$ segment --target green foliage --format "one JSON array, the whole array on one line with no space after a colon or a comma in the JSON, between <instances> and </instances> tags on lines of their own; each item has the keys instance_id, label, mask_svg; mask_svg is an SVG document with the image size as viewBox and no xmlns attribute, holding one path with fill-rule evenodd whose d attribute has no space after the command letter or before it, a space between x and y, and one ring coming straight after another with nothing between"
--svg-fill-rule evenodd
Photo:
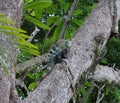
<instances>
[{"instance_id":1,"label":"green foliage","mask_svg":"<svg viewBox=\"0 0 120 103\"><path fill-rule=\"evenodd\" d=\"M40 30L35 36L32 42L34 44L37 46L41 54L47 52L48 52L49 48L58 40L64 23L68 14L68 12L73 2L73 0L25 0L24 10L23 14L23 18L24 22L23 23L22 28L27 31L28 35L30 35L33 31L35 26L38 26ZM81 26L85 19L93 8L95 7L95 2L94 4L93 0L80 0L73 14L70 22L69 25L68 25L64 35L64 39L71 39L74 35L79 27L80 26ZM38 79L39 81L43 74L44 76L44 71L41 72L37 71L33 71L29 73L28 74L24 81L26 85L30 91L34 90L38 83ZM35 50L29 50L29 48L25 48L24 49L25 45L22 50L19 50L18 61L18 63L23 62L33 57L34 56L25 52L28 51L32 53L37 53L33 51ZM82 87L79 92L81 95L85 95L86 93L86 88L85 89L83 85L83 89ZM87 83L85 87L87 87L87 88L91 87L91 83ZM18 47L21 48L21 46ZM32 70L34 69L33 67ZM18 92L19 94L19 91Z\"/></svg>"},{"instance_id":2,"label":"green foliage","mask_svg":"<svg viewBox=\"0 0 120 103\"><path fill-rule=\"evenodd\" d=\"M37 86L39 82L33 82L29 85L28 89L32 91L33 90L34 90L36 86Z\"/></svg>"},{"instance_id":3,"label":"green foliage","mask_svg":"<svg viewBox=\"0 0 120 103\"><path fill-rule=\"evenodd\" d=\"M25 30L27 30L29 36L32 33L35 26L36 25L40 28L40 32L36 35L32 43L36 45L39 49L40 53L43 53L48 52L49 48L57 41L60 35L62 27L67 16L73 0L25 0L24 10L24 14L23 16L24 22L22 26ZM69 39L73 37L77 30L83 23L84 21L96 4L97 3L93 2L95 0L80 0L77 6L75 11L74 11L70 22L65 32L64 37L65 39ZM98 91L103 84L95 84L98 86L94 87L94 89L92 83L87 81L82 85L80 87L77 91L74 97L73 96L74 103L79 103L78 101L83 98L83 103L95 103L96 101ZM115 64L118 69L120 65L119 61L120 57L119 55L120 51L119 47L120 41L114 38L111 38L107 44L107 48L108 52L104 59L100 62L102 63L100 64L113 66ZM103 90L102 93L105 93L105 97L103 99L102 103L116 103L120 101L120 95L119 88L120 87L107 85ZM38 80L41 78L44 73L44 72L33 71L29 73L28 74L24 81L26 85L30 91L34 90L38 84ZM35 50L28 50L31 48L24 49L24 47L23 48L23 50L19 51L18 62L22 62L32 57L34 56L25 52L29 51L32 53L37 53L33 51ZM20 91L17 92L24 96ZM10 33L14 36L16 34ZM93 88L93 90L91 92L91 88ZM25 43L21 45L25 46L24 45ZM22 48L20 45L19 48ZM26 38L28 37L24 37L22 38ZM27 46L30 47L32 46Z\"/></svg>"},{"instance_id":4,"label":"green foliage","mask_svg":"<svg viewBox=\"0 0 120 103\"><path fill-rule=\"evenodd\" d=\"M110 66L114 67L118 69L120 69L120 61L119 63L120 59L120 40L116 38L112 37L114 38L110 38L106 45L107 50L107 54L106 55L101 62L101 64ZM107 102L112 103L119 103L120 101L120 88L117 86L112 86L108 85L105 89L105 97L102 102L105 103L109 103Z\"/></svg>"},{"instance_id":5,"label":"green foliage","mask_svg":"<svg viewBox=\"0 0 120 103\"><path fill-rule=\"evenodd\" d=\"M73 101L69 103L96 103L97 98L98 94L98 92L104 84L105 83L99 83L95 82L97 83L93 82L95 83L88 81L87 81L83 84L81 84L81 85L77 90L72 100ZM104 88L99 92L102 93L98 95L102 96L100 95L104 94L104 98L102 99L101 103L119 103L120 101L120 87L111 85L112 84L106 84Z\"/></svg>"},{"instance_id":6,"label":"green foliage","mask_svg":"<svg viewBox=\"0 0 120 103\"><path fill-rule=\"evenodd\" d=\"M39 83L41 79L45 73L45 70L39 71L39 67L38 69L36 69L33 71L27 74L27 77L25 79L25 83L30 91L33 91Z\"/></svg>"},{"instance_id":7,"label":"green foliage","mask_svg":"<svg viewBox=\"0 0 120 103\"><path fill-rule=\"evenodd\" d=\"M59 23L54 31L52 38L52 41L53 39L55 43L59 38L60 34L64 21L63 20L60 22Z\"/></svg>"},{"instance_id":8,"label":"green foliage","mask_svg":"<svg viewBox=\"0 0 120 103\"><path fill-rule=\"evenodd\" d=\"M44 24L40 22L40 21L35 19L32 17L28 15L24 15L25 17L28 21L33 23L33 24L38 26L39 27L43 28L44 29L48 29L49 31L50 28Z\"/></svg>"},{"instance_id":9,"label":"green foliage","mask_svg":"<svg viewBox=\"0 0 120 103\"><path fill-rule=\"evenodd\" d=\"M120 61L119 63L120 59L120 40L116 38L112 37L114 38L110 38L110 39L107 43L106 45L107 53L103 59L101 60L101 64L104 65L106 65L117 68L118 69L120 69Z\"/></svg>"},{"instance_id":10,"label":"green foliage","mask_svg":"<svg viewBox=\"0 0 120 103\"><path fill-rule=\"evenodd\" d=\"M10 41L17 43L19 48L19 51L24 51L24 53L34 55L39 55L39 53L38 48L34 45L24 40L29 38L30 37L24 34L27 32L21 29L15 28L11 26L7 26L9 25L13 25L15 24L11 19L7 18L6 17L3 13L0 13L0 33L2 33L13 36L13 37L18 39L14 40L16 39L10 39ZM3 68L5 72L8 76L10 75L8 71L8 66L6 62L4 61L6 61L12 65L13 65L11 61L10 61L6 55L9 52L5 46L5 44L4 46L1 40L0 45L1 43L0 48L1 48L0 53L1 58L0 59L0 64Z\"/></svg>"},{"instance_id":11,"label":"green foliage","mask_svg":"<svg viewBox=\"0 0 120 103\"><path fill-rule=\"evenodd\" d=\"M2 58L0 58L0 64L2 67L4 71L8 77L10 76L7 65L5 62L6 57L4 57L6 56L0 53L1 55L0 56L2 56ZM3 58L4 58L4 59L3 60Z\"/></svg>"},{"instance_id":12,"label":"green foliage","mask_svg":"<svg viewBox=\"0 0 120 103\"><path fill-rule=\"evenodd\" d=\"M108 53L107 54L108 63L112 66L115 64L115 67L120 68L120 61L119 63L120 59L120 40L115 38L111 38L108 42L106 46L107 48Z\"/></svg>"},{"instance_id":13,"label":"green foliage","mask_svg":"<svg viewBox=\"0 0 120 103\"><path fill-rule=\"evenodd\" d=\"M20 87L18 86L17 85L16 89L19 94L19 96L22 100L23 99L26 97L24 93Z\"/></svg>"},{"instance_id":14,"label":"green foliage","mask_svg":"<svg viewBox=\"0 0 120 103\"><path fill-rule=\"evenodd\" d=\"M27 9L34 9L38 8L39 10L39 8L42 9L43 9L51 5L52 3L52 1L50 0L38 0L30 2L26 4L25 4L24 8Z\"/></svg>"},{"instance_id":15,"label":"green foliage","mask_svg":"<svg viewBox=\"0 0 120 103\"><path fill-rule=\"evenodd\" d=\"M36 25L41 28L45 29L49 29L47 30L51 29L46 25L45 25L44 21L45 22L43 18L41 17L43 16L42 13L43 12L45 8L49 7L52 3L52 1L50 0L37 0L33 1L30 1L32 2L26 1L26 4L24 6L24 10L27 12L29 12L24 15L25 16L25 20L26 19L30 22L31 22L35 25ZM41 18L41 22L40 20Z\"/></svg>"},{"instance_id":16,"label":"green foliage","mask_svg":"<svg viewBox=\"0 0 120 103\"><path fill-rule=\"evenodd\" d=\"M0 24L1 24L3 25L0 25L0 30L1 33L12 35L12 36L17 37L17 40L13 40L13 42L15 42L19 45L21 50L23 49L27 49L28 51L25 52L32 54L31 50L32 51L34 51L33 54L35 55L39 55L39 52L37 51L37 47L34 45L24 40L29 38L29 36L25 35L26 31L23 30L18 28L15 28L11 26L6 26L9 22L9 25L15 23L13 21L7 18L6 18L4 14L1 14L0 17L0 19L5 19L6 21L6 25L5 23L4 25L2 21L1 22Z\"/></svg>"},{"instance_id":17,"label":"green foliage","mask_svg":"<svg viewBox=\"0 0 120 103\"><path fill-rule=\"evenodd\" d=\"M44 42L42 49L42 52L46 52L50 49L48 48L51 47L51 46L54 42L54 40L50 39L46 39Z\"/></svg>"},{"instance_id":18,"label":"green foliage","mask_svg":"<svg viewBox=\"0 0 120 103\"><path fill-rule=\"evenodd\" d=\"M88 81L85 81L85 83L81 84L80 87L79 86L73 98L74 103L90 103L89 100L89 96L91 92L91 90L90 90L92 87L92 83Z\"/></svg>"},{"instance_id":19,"label":"green foliage","mask_svg":"<svg viewBox=\"0 0 120 103\"><path fill-rule=\"evenodd\" d=\"M29 22L33 23L33 25L37 25L40 29L39 35L36 35L37 41L39 42L33 42L36 44L41 44L45 46L39 46L39 48L40 52L47 51L50 47L52 45L51 42L52 41L48 41L50 42L51 45L47 45L46 41L49 42L45 39L51 39L54 44L59 38L61 30L63 26L65 20L68 14L68 12L72 4L73 0L38 0L30 1L32 0L25 0L24 11L24 16L27 21L26 22L30 21ZM72 16L71 21L66 30L64 36L65 39L69 39L72 38L79 26L81 26L86 17L95 6L95 3L91 0L83 0L79 2L77 7ZM24 25L21 27L26 28L27 25L24 26ZM28 28L31 28L31 24L30 27ZM46 48L47 46L49 48ZM44 49L48 49L46 50Z\"/></svg>"},{"instance_id":20,"label":"green foliage","mask_svg":"<svg viewBox=\"0 0 120 103\"><path fill-rule=\"evenodd\" d=\"M120 89L117 87L115 87L114 90L114 95L117 101L120 101Z\"/></svg>"},{"instance_id":21,"label":"green foliage","mask_svg":"<svg viewBox=\"0 0 120 103\"><path fill-rule=\"evenodd\" d=\"M0 25L11 24L15 24L11 19L4 17L6 16L2 13L0 13Z\"/></svg>"},{"instance_id":22,"label":"green foliage","mask_svg":"<svg viewBox=\"0 0 120 103\"><path fill-rule=\"evenodd\" d=\"M104 103L108 102L106 103L119 103L120 101L120 87L116 86L113 86L107 85L104 90L105 94L105 96L102 102Z\"/></svg>"},{"instance_id":23,"label":"green foliage","mask_svg":"<svg viewBox=\"0 0 120 103\"><path fill-rule=\"evenodd\" d=\"M24 22L22 26L26 31L27 29L28 36L32 33L35 26L36 25L40 28L40 32L38 33L37 34L32 42L32 43L36 45L41 53L43 53L48 52L49 48L57 41L59 37L65 20L68 14L68 12L72 4L73 0L25 0L24 11L23 17ZM66 39L71 39L74 35L79 27L83 24L84 21L96 4L97 3L93 2L95 0L80 0L77 6L75 11L74 11L70 22L65 32L64 37ZM96 101L98 91L102 84L95 84L98 86L93 88L92 92L91 93L91 89L93 86L91 82L86 81L83 85L80 86L77 91L75 96L73 97L74 99L74 103L79 103L78 101L83 98L83 103L95 103ZM109 65L113 66L115 63L117 68L118 67L120 66L119 59L120 51L119 46L120 42L114 38L107 43L107 48L108 52L104 59L100 63L104 65ZM107 85L103 90L102 93L105 93L105 97L103 99L102 103L112 103L119 102L120 97L119 88L116 86L111 86ZM40 79L45 72L33 71L29 73L28 74L24 81L26 85L30 91L34 90L38 84L38 80L40 80ZM32 45L26 46L30 48L27 48L27 50L25 46L26 42L22 44L24 47L19 46L19 48L23 48L24 49L19 51L18 60L19 58L18 62L22 62L28 59L33 57L33 55L31 55L31 53L36 54L38 54L33 50L35 49L36 51L37 47L32 50L30 50ZM17 92L24 96L20 91ZM24 36L21 38L27 38L26 34L25 37ZM30 51L30 54L27 53L26 52L26 51ZM10 34L14 35L16 34L12 33ZM9 19L8 22L10 22Z\"/></svg>"}]
</instances>

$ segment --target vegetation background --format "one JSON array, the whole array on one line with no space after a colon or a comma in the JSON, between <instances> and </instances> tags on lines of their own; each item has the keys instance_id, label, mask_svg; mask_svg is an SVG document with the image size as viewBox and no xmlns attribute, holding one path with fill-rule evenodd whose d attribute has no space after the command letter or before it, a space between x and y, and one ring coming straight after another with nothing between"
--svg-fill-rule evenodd
<instances>
[{"instance_id":1,"label":"vegetation background","mask_svg":"<svg viewBox=\"0 0 120 103\"><path fill-rule=\"evenodd\" d=\"M32 59L32 58L49 52L49 50L60 38L61 40L61 32L67 17L70 9L73 2L73 0L25 0L24 2L21 27L22 29L13 28L12 26L7 26L8 24L10 25L14 25L13 21L5 17L5 15L1 13L0 16L0 32L8 34L14 36L18 38L16 41L12 40L18 44L18 51L17 64L26 62L28 60ZM104 99L103 97L101 103L119 103L120 101L120 90L119 86L108 84L94 82L96 83L91 82L93 81L87 81L83 78L81 81L81 85L77 90L74 96L71 100L70 103L95 103L98 96L99 92L101 92L101 96L104 95ZM96 5L97 2L94 0L79 0L75 9L72 14L72 16L68 22L67 23L65 32L62 38L65 39L70 39L74 37L74 35L78 29L84 22L84 21L87 17L91 11ZM27 71L22 71L17 73L16 78L22 78L26 87L28 91L26 91L25 87L23 88L19 85L16 86L17 91L21 99L27 98L28 92L32 92L36 87L38 85L39 81L42 77L46 71L45 70L41 70L39 69L46 64L42 64L38 64L34 66L28 68ZM107 50L107 54L103 57L100 63L100 64L104 65L108 65L112 67L120 68L120 48L119 43L120 45L120 41L118 38L112 37L111 37L106 46ZM6 56L1 54L3 54L3 52L7 52L5 47L0 49L0 54L5 58L3 59L0 59L0 63L4 69L4 70L9 77L9 74L7 70L7 65L4 63L4 59L6 60L7 60ZM35 35L32 31L36 31ZM39 29L38 30L37 32L35 28Z\"/></svg>"}]
</instances>

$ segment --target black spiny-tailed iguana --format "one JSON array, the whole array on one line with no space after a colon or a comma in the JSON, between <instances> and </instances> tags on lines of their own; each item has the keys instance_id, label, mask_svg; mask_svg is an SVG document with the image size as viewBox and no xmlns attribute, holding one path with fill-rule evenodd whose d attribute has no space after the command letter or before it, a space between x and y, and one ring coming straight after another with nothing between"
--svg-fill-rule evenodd
<instances>
[{"instance_id":1,"label":"black spiny-tailed iguana","mask_svg":"<svg viewBox=\"0 0 120 103\"><path fill-rule=\"evenodd\" d=\"M67 40L64 40L62 39L58 41L54 47L50 49L50 58L47 64L41 68L40 69L40 70L45 69L46 71L46 72L43 77L44 77L51 71L53 67L56 63L61 63L59 62L65 61L63 60L67 58L67 54L68 50L71 46L71 41Z\"/></svg>"}]
</instances>

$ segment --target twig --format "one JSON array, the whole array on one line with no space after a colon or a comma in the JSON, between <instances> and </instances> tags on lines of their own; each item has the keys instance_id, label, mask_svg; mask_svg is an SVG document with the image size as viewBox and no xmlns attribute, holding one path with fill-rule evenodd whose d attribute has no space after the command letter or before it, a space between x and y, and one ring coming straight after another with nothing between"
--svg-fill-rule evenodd
<instances>
[{"instance_id":1,"label":"twig","mask_svg":"<svg viewBox=\"0 0 120 103\"><path fill-rule=\"evenodd\" d=\"M39 64L45 62L43 63L48 62L49 58L48 55L50 54L45 54L34 58L32 58L32 59L27 61L23 63L21 63L16 66L17 70L17 72L22 71L26 68L28 67L32 67L31 66Z\"/></svg>"},{"instance_id":2,"label":"twig","mask_svg":"<svg viewBox=\"0 0 120 103\"><path fill-rule=\"evenodd\" d=\"M67 27L67 26L70 22L73 12L79 1L80 0L74 0L74 2L73 2L68 14L66 19L63 25L60 35L59 39L62 39L64 36L65 31Z\"/></svg>"},{"instance_id":3,"label":"twig","mask_svg":"<svg viewBox=\"0 0 120 103\"><path fill-rule=\"evenodd\" d=\"M101 93L101 92L105 86L105 84L99 89L98 93L96 103L100 103L102 100L105 94L103 93Z\"/></svg>"},{"instance_id":4,"label":"twig","mask_svg":"<svg viewBox=\"0 0 120 103\"><path fill-rule=\"evenodd\" d=\"M90 87L83 98L81 99L79 103L84 103L85 100L88 96L89 98L89 96L92 92L93 88L94 90L95 85L94 85Z\"/></svg>"},{"instance_id":5,"label":"twig","mask_svg":"<svg viewBox=\"0 0 120 103\"><path fill-rule=\"evenodd\" d=\"M17 79L15 81L16 86L18 86L22 88L24 88L25 91L27 95L29 95L29 91L26 86L24 82L21 78Z\"/></svg>"},{"instance_id":6,"label":"twig","mask_svg":"<svg viewBox=\"0 0 120 103\"><path fill-rule=\"evenodd\" d=\"M37 26L35 26L35 30L31 33L30 38L26 41L31 42L34 37L40 30Z\"/></svg>"},{"instance_id":7,"label":"twig","mask_svg":"<svg viewBox=\"0 0 120 103\"><path fill-rule=\"evenodd\" d=\"M62 18L60 19L56 22L49 28L51 28L46 34L44 39L46 39L50 33L53 28L62 20Z\"/></svg>"}]
</instances>

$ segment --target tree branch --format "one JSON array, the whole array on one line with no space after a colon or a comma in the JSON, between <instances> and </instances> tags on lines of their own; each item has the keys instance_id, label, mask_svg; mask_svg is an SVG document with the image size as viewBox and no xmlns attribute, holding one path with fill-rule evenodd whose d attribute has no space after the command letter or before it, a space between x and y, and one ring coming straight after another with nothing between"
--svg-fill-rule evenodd
<instances>
[{"instance_id":1,"label":"tree branch","mask_svg":"<svg viewBox=\"0 0 120 103\"><path fill-rule=\"evenodd\" d=\"M100 89L99 87L97 98L96 103L100 103L104 97L105 95L106 94L102 93L103 88L104 90L105 85L105 83Z\"/></svg>"},{"instance_id":2,"label":"tree branch","mask_svg":"<svg viewBox=\"0 0 120 103\"><path fill-rule=\"evenodd\" d=\"M99 82L103 82L107 81L108 83L112 83L118 85L120 85L120 70L118 70L112 67L98 65L96 68L96 72L95 70L94 75L92 74L93 75L89 76L89 79L94 79L94 80Z\"/></svg>"},{"instance_id":3,"label":"tree branch","mask_svg":"<svg viewBox=\"0 0 120 103\"><path fill-rule=\"evenodd\" d=\"M46 54L33 58L32 59L27 61L23 63L21 63L16 66L17 70L17 72L22 71L26 68L31 67L38 64L42 63L46 63L49 59L48 54Z\"/></svg>"},{"instance_id":4,"label":"tree branch","mask_svg":"<svg viewBox=\"0 0 120 103\"><path fill-rule=\"evenodd\" d=\"M75 8L76 7L78 2L80 1L78 0L74 0L74 2L73 2L68 14L66 19L64 23L61 31L59 39L60 37L60 39L64 38L65 31L67 27L67 26L70 22L71 18Z\"/></svg>"},{"instance_id":5,"label":"tree branch","mask_svg":"<svg viewBox=\"0 0 120 103\"><path fill-rule=\"evenodd\" d=\"M15 37L13 37L9 35L7 35L0 33L0 40L2 43L2 44L0 43L0 47L6 48L5 52L3 52L1 56L1 53L0 56L1 58L3 54L4 55L6 55L6 60L4 61L8 64L7 69L10 75L11 76L7 76L5 72L4 68L1 67L1 63L0 66L0 103L13 103L17 102L18 103L19 97L16 90L15 85L15 70L13 65L17 64L16 63L17 55L17 47L16 43L11 41L10 39L15 40ZM16 25L13 26L17 27L20 27L21 18L22 16L22 11L21 13L22 8L23 0L0 0L0 12L4 13L8 18L10 18L16 22Z\"/></svg>"},{"instance_id":6,"label":"tree branch","mask_svg":"<svg viewBox=\"0 0 120 103\"><path fill-rule=\"evenodd\" d=\"M68 103L72 96L73 96L76 84L79 83L78 81L83 73L89 70L91 66L96 61L93 61L96 55L94 51L96 50L95 46L95 42L94 38L97 36L101 35L104 39L103 40L103 46L110 36L112 24L112 19L109 3L111 1L106 0L102 0L98 5L92 12L84 23L78 31L75 36L76 37L72 39L72 45L68 54L68 61L67 66L62 64L63 63L56 64L53 68L52 72L45 78L44 79L32 93L24 100L23 99L23 103L27 103L31 102L38 103L45 103L43 102L50 103ZM101 45L102 44L98 43L98 48L100 44Z\"/></svg>"}]
</instances>

